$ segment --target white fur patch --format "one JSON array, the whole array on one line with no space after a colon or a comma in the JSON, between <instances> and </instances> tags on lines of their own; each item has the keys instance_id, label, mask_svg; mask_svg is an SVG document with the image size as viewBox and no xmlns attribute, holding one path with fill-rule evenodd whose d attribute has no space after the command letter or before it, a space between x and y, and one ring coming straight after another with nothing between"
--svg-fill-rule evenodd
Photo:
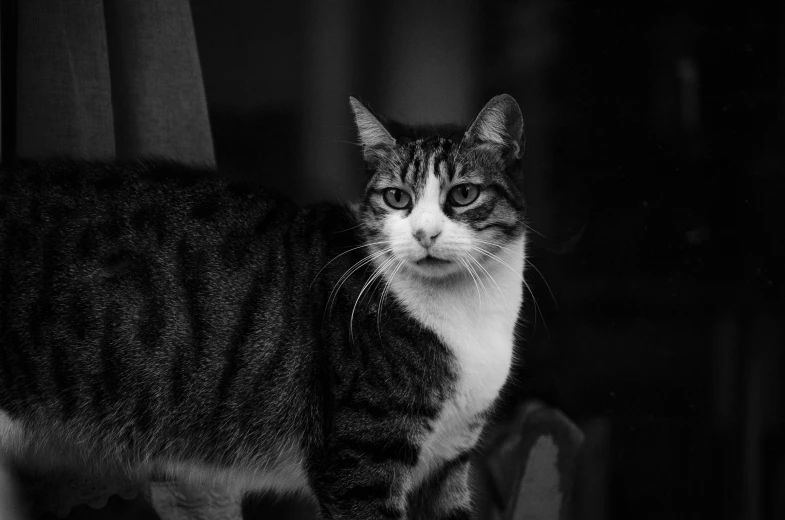
<instances>
[{"instance_id":1,"label":"white fur patch","mask_svg":"<svg viewBox=\"0 0 785 520\"><path fill-rule=\"evenodd\" d=\"M478 414L488 409L497 397L508 376L512 361L514 331L519 309L523 299L522 277L500 264L486 263L489 275L482 274L487 291L481 289L479 296L471 279L465 279L453 286L443 284L423 290L422 281L401 276L393 279L392 289L403 304L416 319L435 332L450 349L457 360L458 378L455 396L447 402L433 425L434 429L424 444L423 454L416 472L415 482L430 473L439 462L452 458L475 445L481 432L479 428L473 431L468 427ZM512 252L498 256L519 273L523 273L524 254L524 238L509 247Z\"/></svg>"},{"instance_id":2,"label":"white fur patch","mask_svg":"<svg viewBox=\"0 0 785 520\"><path fill-rule=\"evenodd\" d=\"M171 460L167 461L155 460L148 461L134 470L143 479L149 477L152 470L160 470L183 482L197 487L216 485L240 493L248 491L254 492L271 491L282 493L305 492L310 493L305 469L304 458L299 448L299 443L292 441L283 446L260 467L253 467L248 463L229 468L219 468L195 461ZM44 472L49 467L59 470L71 460L64 459L59 461L55 451L42 451L47 454L45 460L36 454L32 459L20 460L18 456L29 447L30 440L17 421L10 418L4 411L0 409L0 471L9 459Z\"/></svg>"},{"instance_id":3,"label":"white fur patch","mask_svg":"<svg viewBox=\"0 0 785 520\"><path fill-rule=\"evenodd\" d=\"M442 461L453 458L476 444L481 430L469 428L479 415L493 404L507 378L512 362L514 331L523 297L523 279L525 252L524 235L495 253L498 260L473 254L482 267L474 265L474 278L466 272L448 277L426 277L412 263L426 253L411 235L424 218L428 223L438 219L438 215L425 215L437 211L441 215L440 234L429 250L432 255L448 258L458 253L469 254L473 251L471 233L466 227L448 219L440 212L438 180L430 171L422 202L418 201L409 219L393 218L388 221L387 230L396 252L410 268L405 269L389 268L385 274L395 295L415 319L436 333L451 351L457 362L456 394L445 404L424 444L420 461L415 471L414 484L430 473Z\"/></svg>"},{"instance_id":4,"label":"white fur patch","mask_svg":"<svg viewBox=\"0 0 785 520\"><path fill-rule=\"evenodd\" d=\"M439 182L434 171L434 157L431 155L428 165L428 180L421 196L421 200L417 200L409 218L412 236L421 231L429 237L441 234L444 228L446 218L441 209L440 198L441 198Z\"/></svg>"},{"instance_id":5,"label":"white fur patch","mask_svg":"<svg viewBox=\"0 0 785 520\"><path fill-rule=\"evenodd\" d=\"M309 487L302 455L297 447L292 446L290 449L282 450L278 456L260 468L250 468L246 466L236 468L220 469L197 462L170 462L161 465L164 471L182 481L196 485L212 485L217 484L239 493L247 491L273 491L278 493L309 492Z\"/></svg>"}]
</instances>

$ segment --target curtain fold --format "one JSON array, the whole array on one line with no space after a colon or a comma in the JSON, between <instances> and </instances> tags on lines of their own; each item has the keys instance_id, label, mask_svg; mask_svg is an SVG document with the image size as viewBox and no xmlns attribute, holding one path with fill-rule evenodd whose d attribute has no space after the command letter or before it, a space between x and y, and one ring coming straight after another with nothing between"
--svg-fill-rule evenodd
<instances>
[{"instance_id":1,"label":"curtain fold","mask_svg":"<svg viewBox=\"0 0 785 520\"><path fill-rule=\"evenodd\" d=\"M141 157L160 157L188 164L214 166L215 162L206 100L189 0L17 0L16 101L16 129L2 129L16 132L16 155L21 158L58 157L125 160Z\"/></svg>"},{"instance_id":2,"label":"curtain fold","mask_svg":"<svg viewBox=\"0 0 785 520\"><path fill-rule=\"evenodd\" d=\"M212 138L192 16L188 0L105 0L104 5L107 30L115 123L116 149L118 159L128 159L143 156L165 157L179 162L215 165Z\"/></svg>"},{"instance_id":3,"label":"curtain fold","mask_svg":"<svg viewBox=\"0 0 785 520\"><path fill-rule=\"evenodd\" d=\"M18 0L17 51L16 152L19 157L66 156L85 158L108 159L114 157L115 147L106 36L102 0L80 0L76 2L65 2L46 0Z\"/></svg>"}]
</instances>

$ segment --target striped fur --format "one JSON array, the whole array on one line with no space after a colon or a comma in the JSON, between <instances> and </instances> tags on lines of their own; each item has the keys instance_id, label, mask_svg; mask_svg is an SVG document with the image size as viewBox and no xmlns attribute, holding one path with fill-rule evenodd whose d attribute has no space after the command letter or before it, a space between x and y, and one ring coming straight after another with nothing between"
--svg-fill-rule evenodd
<instances>
[{"instance_id":1,"label":"striped fur","mask_svg":"<svg viewBox=\"0 0 785 520\"><path fill-rule=\"evenodd\" d=\"M514 181L523 144L521 116L513 99L502 95L491 101L466 133L408 133L393 125L386 125L356 100L352 102L371 175L362 201L352 210L332 204L298 208L255 187L165 163L120 165L68 162L28 163L3 167L0 176L0 459L14 459L26 465L68 465L141 474L160 472L195 481L221 480L245 491L305 492L315 497L325 518L469 518L468 458L508 372L512 354L512 332L521 302L524 247L521 198ZM478 200L462 208L444 198L454 185L469 182L482 186ZM384 203L383 190L392 186L411 192L412 207L397 210ZM420 263L428 251L444 260ZM417 495L419 507L409 508L409 497Z\"/></svg>"}]
</instances>

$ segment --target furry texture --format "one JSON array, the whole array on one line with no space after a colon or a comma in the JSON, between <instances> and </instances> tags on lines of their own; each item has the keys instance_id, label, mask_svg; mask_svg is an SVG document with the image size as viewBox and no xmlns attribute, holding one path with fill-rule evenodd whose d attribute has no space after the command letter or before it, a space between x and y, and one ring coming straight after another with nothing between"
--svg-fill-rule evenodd
<instances>
[{"instance_id":1,"label":"furry texture","mask_svg":"<svg viewBox=\"0 0 785 520\"><path fill-rule=\"evenodd\" d=\"M521 113L512 97L500 96L490 102L467 131L436 132L386 125L354 98L352 104L370 175L363 199L354 211L330 204L298 209L258 188L169 164L141 163L126 166L70 162L28 163L1 169L0 194L0 453L28 464L69 464L139 473L159 471L194 480L223 479L243 490L306 491L315 497L325 518L408 518L410 513L437 519L469 518L468 458L510 368L514 327L521 303L525 244L522 200L515 184L523 142Z\"/></svg>"}]
</instances>

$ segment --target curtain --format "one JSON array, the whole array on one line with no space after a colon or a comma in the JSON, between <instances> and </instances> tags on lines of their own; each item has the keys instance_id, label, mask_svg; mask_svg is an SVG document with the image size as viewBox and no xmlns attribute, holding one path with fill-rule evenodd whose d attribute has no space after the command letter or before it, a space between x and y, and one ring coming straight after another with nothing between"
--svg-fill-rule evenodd
<instances>
[{"instance_id":1,"label":"curtain","mask_svg":"<svg viewBox=\"0 0 785 520\"><path fill-rule=\"evenodd\" d=\"M206 99L189 0L3 0L2 23L3 152L5 161L12 158L64 157L125 160L140 157L159 157L196 165L213 166L215 162Z\"/></svg>"}]
</instances>

